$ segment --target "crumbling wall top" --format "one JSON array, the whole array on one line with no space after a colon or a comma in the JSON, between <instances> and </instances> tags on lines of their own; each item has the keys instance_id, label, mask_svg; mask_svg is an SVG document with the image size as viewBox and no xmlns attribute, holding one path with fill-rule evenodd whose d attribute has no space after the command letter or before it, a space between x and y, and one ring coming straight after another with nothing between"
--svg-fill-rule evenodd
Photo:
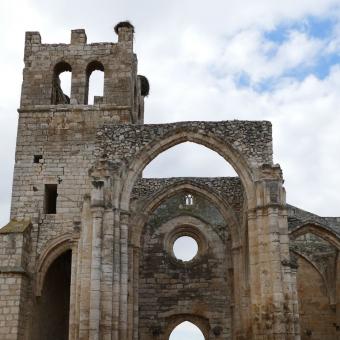
<instances>
[{"instance_id":1,"label":"crumbling wall top","mask_svg":"<svg viewBox=\"0 0 340 340\"><path fill-rule=\"evenodd\" d=\"M155 145L161 145L164 151L168 148L186 141L192 141L206 146L217 152L222 153L222 150L218 149L217 144L220 143L219 147L223 147L233 149L238 156L244 158L250 168L256 168L264 164L272 164L272 130L271 123L267 121L242 121L235 120L231 121L211 122L198 121L181 122L166 124L124 125L117 126L105 125L97 131L97 142L96 153L98 158L105 157L112 160L121 160L128 163L137 157L140 152L146 152Z\"/></svg>"},{"instance_id":2,"label":"crumbling wall top","mask_svg":"<svg viewBox=\"0 0 340 340\"><path fill-rule=\"evenodd\" d=\"M25 59L31 54L38 51L38 46L43 47L46 49L50 49L67 50L70 46L79 45L87 45L96 48L100 45L104 45L107 46L112 45L117 45L117 43L108 43L110 42L99 43L87 44L87 37L85 29L75 29L71 31L71 35L70 44L42 44L40 32L36 31L30 31L26 32L25 37ZM127 21L123 21L114 26L114 30L118 37L118 43L122 47L130 49L132 52L133 44L132 46L134 35L134 27L131 23ZM131 42L131 45L127 44L127 42ZM32 49L33 45L35 47Z\"/></svg>"}]
</instances>

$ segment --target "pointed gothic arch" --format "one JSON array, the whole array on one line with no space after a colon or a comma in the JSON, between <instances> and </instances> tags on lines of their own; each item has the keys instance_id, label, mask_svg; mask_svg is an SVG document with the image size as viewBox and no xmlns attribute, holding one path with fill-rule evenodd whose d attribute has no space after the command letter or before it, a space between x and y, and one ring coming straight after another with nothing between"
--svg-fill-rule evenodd
<instances>
[{"instance_id":1,"label":"pointed gothic arch","mask_svg":"<svg viewBox=\"0 0 340 340\"><path fill-rule=\"evenodd\" d=\"M138 177L147 164L148 164L161 153L174 146L186 142L191 142L205 146L221 155L234 169L240 178L244 188L247 197L248 207L253 207L255 203L255 188L254 183L256 176L254 168L238 150L232 145L222 141L211 133L207 132L198 132L186 131L182 129L175 129L169 133L160 141L156 139L152 141L143 148L129 165L127 173L123 180L121 195L121 209L128 211L131 192L134 185Z\"/></svg>"},{"instance_id":2,"label":"pointed gothic arch","mask_svg":"<svg viewBox=\"0 0 340 340\"><path fill-rule=\"evenodd\" d=\"M306 222L289 232L289 234L291 238L295 239L300 236L310 233L315 235L321 238L337 248L339 251L340 249L340 240L338 236L336 235L334 231L322 225L315 222Z\"/></svg>"},{"instance_id":3,"label":"pointed gothic arch","mask_svg":"<svg viewBox=\"0 0 340 340\"><path fill-rule=\"evenodd\" d=\"M173 183L164 187L162 190L158 191L148 198L142 207L138 207L138 210L143 212L142 216L139 215L130 221L132 226L133 224L132 242L138 246L143 227L150 215L163 201L181 192L186 193L190 193L194 195L198 195L209 200L219 211L227 223L230 229L232 241L235 246L240 244L241 240L241 233L240 222L232 208L225 198L215 192L213 189L188 179L186 179Z\"/></svg>"},{"instance_id":4,"label":"pointed gothic arch","mask_svg":"<svg viewBox=\"0 0 340 340\"><path fill-rule=\"evenodd\" d=\"M76 241L73 234L64 234L48 242L45 247L38 259L36 267L37 278L35 288L35 296L41 296L42 291L45 277L48 270L51 265L58 257L64 253L69 250L73 250L76 244Z\"/></svg>"}]
</instances>

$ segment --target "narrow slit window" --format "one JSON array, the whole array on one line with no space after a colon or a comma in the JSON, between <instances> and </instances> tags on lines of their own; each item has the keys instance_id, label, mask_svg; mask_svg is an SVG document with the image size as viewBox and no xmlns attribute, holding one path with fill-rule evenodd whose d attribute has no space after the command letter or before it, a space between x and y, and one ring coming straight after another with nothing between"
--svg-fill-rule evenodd
<instances>
[{"instance_id":1,"label":"narrow slit window","mask_svg":"<svg viewBox=\"0 0 340 340\"><path fill-rule=\"evenodd\" d=\"M39 163L42 158L43 158L42 155L34 155L33 162L35 163Z\"/></svg>"},{"instance_id":2,"label":"narrow slit window","mask_svg":"<svg viewBox=\"0 0 340 340\"><path fill-rule=\"evenodd\" d=\"M45 203L44 201L45 213L48 214L56 214L57 196L58 196L57 191L57 184L46 184L45 187Z\"/></svg>"}]
</instances>

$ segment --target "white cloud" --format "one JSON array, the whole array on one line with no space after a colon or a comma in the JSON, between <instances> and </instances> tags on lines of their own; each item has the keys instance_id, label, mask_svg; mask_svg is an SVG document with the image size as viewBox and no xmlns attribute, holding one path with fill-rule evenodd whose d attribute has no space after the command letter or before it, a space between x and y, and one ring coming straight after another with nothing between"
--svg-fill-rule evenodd
<instances>
[{"instance_id":1,"label":"white cloud","mask_svg":"<svg viewBox=\"0 0 340 340\"><path fill-rule=\"evenodd\" d=\"M229 80L224 79L214 85L209 82L209 75L199 74L200 80L195 73L182 77L185 81L185 91L182 86L169 89L165 87L158 91L157 95L166 100L162 101L153 93L148 100L147 106L150 111L157 114L147 120L154 122L174 120L188 120L253 119L265 119L273 121L275 161L280 163L283 169L289 202L316 213L327 215L338 215L340 178L337 171L340 167L340 161L337 155L340 148L340 136L338 132L340 125L340 97L337 92L340 87L340 67L334 67L329 76L322 80L311 76L302 81L295 80L285 81L283 85L279 85L270 93L258 93L250 88L240 90ZM153 174L163 168L168 176L190 175L192 161L171 168L175 156L183 157L178 150L174 150L170 157L164 157L159 167L154 169ZM203 160L210 159L200 170L209 174L213 160L208 158L208 153L202 150L198 153L192 149L185 152L190 155L196 154L198 159ZM167 78L171 84L176 84L178 74L170 72ZM183 90L186 95L183 99Z\"/></svg>"},{"instance_id":2,"label":"white cloud","mask_svg":"<svg viewBox=\"0 0 340 340\"><path fill-rule=\"evenodd\" d=\"M258 83L268 78L281 76L286 72L296 68L309 66L315 63L316 58L322 51L325 43L320 40L309 37L305 34L297 31L290 31L284 43L275 43L265 38L262 31L248 30L239 33L227 42L221 61L215 60L218 65L220 70L223 70L225 74L233 74L244 73L248 75L251 83Z\"/></svg>"},{"instance_id":3,"label":"white cloud","mask_svg":"<svg viewBox=\"0 0 340 340\"><path fill-rule=\"evenodd\" d=\"M337 23L334 28L332 34L332 36L330 37L328 45L325 51L325 52L330 53L338 53L339 55L340 47L340 23Z\"/></svg>"}]
</instances>

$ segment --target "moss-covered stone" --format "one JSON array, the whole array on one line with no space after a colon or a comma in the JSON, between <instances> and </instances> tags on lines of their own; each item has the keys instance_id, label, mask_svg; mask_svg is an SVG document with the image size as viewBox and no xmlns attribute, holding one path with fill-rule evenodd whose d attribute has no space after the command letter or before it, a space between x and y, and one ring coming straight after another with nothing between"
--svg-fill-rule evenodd
<instances>
[{"instance_id":1,"label":"moss-covered stone","mask_svg":"<svg viewBox=\"0 0 340 340\"><path fill-rule=\"evenodd\" d=\"M20 220L12 219L9 223L0 229L0 234L17 233L22 233L28 228L31 226L31 221L29 220Z\"/></svg>"}]
</instances>

